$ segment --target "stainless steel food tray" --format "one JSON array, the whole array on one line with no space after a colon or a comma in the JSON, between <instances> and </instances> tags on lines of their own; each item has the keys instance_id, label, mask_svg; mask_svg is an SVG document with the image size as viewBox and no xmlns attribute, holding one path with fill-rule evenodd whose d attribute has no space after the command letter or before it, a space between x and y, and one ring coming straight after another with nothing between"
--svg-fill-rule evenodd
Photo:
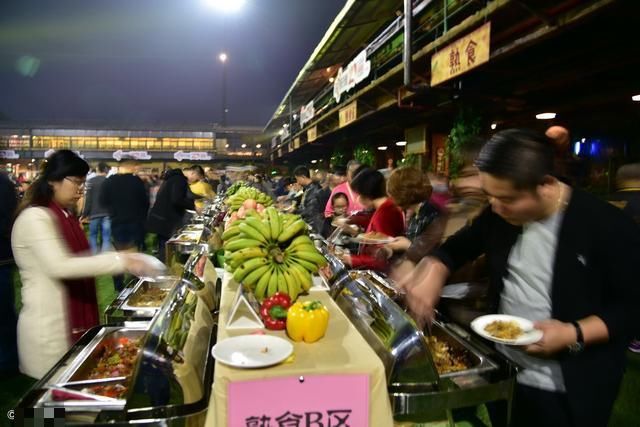
<instances>
[{"instance_id":1,"label":"stainless steel food tray","mask_svg":"<svg viewBox=\"0 0 640 427\"><path fill-rule=\"evenodd\" d=\"M77 356L70 361L69 365L65 368L57 379L56 384L61 384L89 379L88 378L90 371L95 367L103 344L109 340L117 340L124 337L131 339L138 339L142 340L147 331L143 328L103 327L83 349ZM123 409L126 403L126 399L114 399L113 401L99 400L66 400L64 401L54 400L51 390L47 390L36 403L35 407L63 407L70 411L98 411L106 409ZM132 378L127 380L131 384ZM142 341L140 347L142 348L143 344Z\"/></svg>"},{"instance_id":2,"label":"stainless steel food tray","mask_svg":"<svg viewBox=\"0 0 640 427\"><path fill-rule=\"evenodd\" d=\"M122 310L132 311L139 316L152 318L159 309L162 304L162 302L156 306L143 306L135 305L133 302L136 298L152 287L160 288L167 291L167 295L170 290L175 286L179 278L175 277L164 277L156 279L146 278L140 278L136 284L131 290L121 307Z\"/></svg>"}]
</instances>

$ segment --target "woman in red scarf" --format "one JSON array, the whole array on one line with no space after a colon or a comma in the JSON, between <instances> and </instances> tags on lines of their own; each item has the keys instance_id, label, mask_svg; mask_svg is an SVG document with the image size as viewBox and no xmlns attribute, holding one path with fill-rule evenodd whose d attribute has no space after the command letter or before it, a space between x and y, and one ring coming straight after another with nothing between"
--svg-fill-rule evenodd
<instances>
[{"instance_id":1,"label":"woman in red scarf","mask_svg":"<svg viewBox=\"0 0 640 427\"><path fill-rule=\"evenodd\" d=\"M41 175L32 185L25 199L12 231L12 244L15 260L19 268L22 282L22 307L18 322L18 347L21 372L36 378L42 377L88 329L99 324L98 310L94 277L98 275L112 275L130 271L138 274L152 271L152 267L133 254L106 253L91 257L87 239L74 212L75 206L82 195L86 176L89 166L85 161L69 150L61 150L50 156Z\"/></svg>"}]
</instances>

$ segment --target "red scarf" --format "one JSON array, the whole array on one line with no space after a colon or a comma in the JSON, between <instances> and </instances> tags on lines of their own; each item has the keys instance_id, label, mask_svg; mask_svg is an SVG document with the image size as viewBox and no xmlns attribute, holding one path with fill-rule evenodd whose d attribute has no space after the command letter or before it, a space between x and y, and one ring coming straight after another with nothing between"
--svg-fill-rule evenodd
<instances>
[{"instance_id":1,"label":"red scarf","mask_svg":"<svg viewBox=\"0 0 640 427\"><path fill-rule=\"evenodd\" d=\"M75 343L87 330L99 324L97 297L94 278L82 278L84 279L62 280L67 290L67 306L69 321L69 335L71 343ZM70 251L74 254L89 252L90 247L85 234L76 216L55 203L51 202L48 207L55 216L60 231Z\"/></svg>"}]
</instances>

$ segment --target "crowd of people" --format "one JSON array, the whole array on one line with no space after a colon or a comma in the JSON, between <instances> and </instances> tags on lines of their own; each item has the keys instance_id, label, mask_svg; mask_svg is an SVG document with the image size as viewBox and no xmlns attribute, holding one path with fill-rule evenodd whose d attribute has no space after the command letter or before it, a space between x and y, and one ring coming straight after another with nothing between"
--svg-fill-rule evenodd
<instances>
[{"instance_id":1,"label":"crowd of people","mask_svg":"<svg viewBox=\"0 0 640 427\"><path fill-rule=\"evenodd\" d=\"M640 164L623 165L618 174L618 191L606 202L575 187L557 144L563 133L542 134L518 128L498 132L486 141L472 140L464 146L458 176L448 181L413 167L376 169L353 160L345 165L336 165L327 173L300 166L274 183L267 175L245 174L238 178L271 196L282 210L300 214L316 233L325 237L370 235L378 244L353 243L335 254L351 269L372 269L388 275L405 295L408 310L420 325L430 322L444 285L464 281L485 286L487 312L517 315L530 319L545 333L541 341L517 350L501 345L497 349L524 368L519 373L513 417L517 425L606 425L624 371L626 347L639 352L634 304L640 298L635 267L640 264ZM229 176L209 176L200 165L166 171L162 177L137 173L136 163L124 160L114 175L106 164L100 163L88 181L89 165L72 151L62 150L53 154L20 200L10 179L0 173L0 272L2 345L0 370L17 369L39 379L87 329L98 323L94 276L113 275L116 289L123 287L122 273L145 274L155 267L134 253L145 250L145 233L157 234L157 256L163 260L165 243L182 224L188 211L201 211L206 201L233 184ZM16 323L11 280L12 259L20 273L23 306ZM88 240L80 224L87 220ZM79 199L85 200L78 212Z\"/></svg>"}]
</instances>

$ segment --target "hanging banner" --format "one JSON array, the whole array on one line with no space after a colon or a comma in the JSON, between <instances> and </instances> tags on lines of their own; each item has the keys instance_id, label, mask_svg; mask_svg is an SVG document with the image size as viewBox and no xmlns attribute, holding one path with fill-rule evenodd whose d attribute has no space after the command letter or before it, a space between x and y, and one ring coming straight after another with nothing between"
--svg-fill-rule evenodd
<instances>
[{"instance_id":1,"label":"hanging banner","mask_svg":"<svg viewBox=\"0 0 640 427\"><path fill-rule=\"evenodd\" d=\"M199 161L207 161L212 159L212 156L208 153L203 151L189 152L178 151L174 153L174 159L180 162L184 160Z\"/></svg>"},{"instance_id":2,"label":"hanging banner","mask_svg":"<svg viewBox=\"0 0 640 427\"><path fill-rule=\"evenodd\" d=\"M490 35L491 23L489 22L468 35L450 44L432 56L431 63L431 85L434 86L440 83L462 74L480 65L489 61L490 53Z\"/></svg>"},{"instance_id":3,"label":"hanging banner","mask_svg":"<svg viewBox=\"0 0 640 427\"><path fill-rule=\"evenodd\" d=\"M349 104L344 108L340 109L339 114L339 127L341 128L353 122L357 119L357 101L353 101L353 102Z\"/></svg>"},{"instance_id":4,"label":"hanging banner","mask_svg":"<svg viewBox=\"0 0 640 427\"><path fill-rule=\"evenodd\" d=\"M366 50L364 50L348 64L346 68L340 68L335 78L333 92L334 97L337 103L339 103L342 94L350 90L369 76L371 69L371 63L367 59L367 55Z\"/></svg>"},{"instance_id":5,"label":"hanging banner","mask_svg":"<svg viewBox=\"0 0 640 427\"><path fill-rule=\"evenodd\" d=\"M146 160L151 159L151 155L146 151L126 151L118 150L113 153L112 157L116 160L119 161L123 159Z\"/></svg>"},{"instance_id":6,"label":"hanging banner","mask_svg":"<svg viewBox=\"0 0 640 427\"><path fill-rule=\"evenodd\" d=\"M18 153L17 154L15 150L0 150L0 158L5 159L17 159L20 157Z\"/></svg>"},{"instance_id":7,"label":"hanging banner","mask_svg":"<svg viewBox=\"0 0 640 427\"><path fill-rule=\"evenodd\" d=\"M306 105L301 108L300 115L300 128L304 127L305 123L306 123L313 119L313 118L315 114L314 104L313 100Z\"/></svg>"},{"instance_id":8,"label":"hanging banner","mask_svg":"<svg viewBox=\"0 0 640 427\"><path fill-rule=\"evenodd\" d=\"M300 137L295 137L293 141L293 149L297 149L300 148Z\"/></svg>"},{"instance_id":9,"label":"hanging banner","mask_svg":"<svg viewBox=\"0 0 640 427\"><path fill-rule=\"evenodd\" d=\"M312 142L316 140L317 138L317 126L313 126L307 130L307 142Z\"/></svg>"}]
</instances>

